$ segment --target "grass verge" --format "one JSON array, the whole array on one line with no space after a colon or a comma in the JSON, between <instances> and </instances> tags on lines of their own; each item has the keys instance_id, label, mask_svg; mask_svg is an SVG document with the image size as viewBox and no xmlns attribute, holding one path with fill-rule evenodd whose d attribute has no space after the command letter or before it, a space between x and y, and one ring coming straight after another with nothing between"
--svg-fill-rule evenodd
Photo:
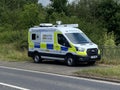
<instances>
[{"instance_id":1,"label":"grass verge","mask_svg":"<svg viewBox=\"0 0 120 90\"><path fill-rule=\"evenodd\" d=\"M92 78L97 77L99 77L113 79L120 80L120 65L116 65L118 66L114 66L100 67L94 68L86 69L75 72L75 75L81 76L82 75L89 77L94 77Z\"/></svg>"},{"instance_id":2,"label":"grass verge","mask_svg":"<svg viewBox=\"0 0 120 90\"><path fill-rule=\"evenodd\" d=\"M11 43L13 44L0 44L0 60L11 61L27 61L32 59L27 56L27 50L26 49L20 50L16 48L15 43Z\"/></svg>"}]
</instances>

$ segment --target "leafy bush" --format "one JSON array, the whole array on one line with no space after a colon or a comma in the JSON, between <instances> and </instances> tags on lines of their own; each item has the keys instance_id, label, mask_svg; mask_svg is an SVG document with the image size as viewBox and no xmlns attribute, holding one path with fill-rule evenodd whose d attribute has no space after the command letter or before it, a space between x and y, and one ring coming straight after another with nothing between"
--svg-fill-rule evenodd
<instances>
[{"instance_id":1,"label":"leafy bush","mask_svg":"<svg viewBox=\"0 0 120 90\"><path fill-rule=\"evenodd\" d=\"M113 32L111 33L107 33L109 34L105 33L104 36L104 46L114 46L112 47L116 46L115 43L115 36Z\"/></svg>"}]
</instances>

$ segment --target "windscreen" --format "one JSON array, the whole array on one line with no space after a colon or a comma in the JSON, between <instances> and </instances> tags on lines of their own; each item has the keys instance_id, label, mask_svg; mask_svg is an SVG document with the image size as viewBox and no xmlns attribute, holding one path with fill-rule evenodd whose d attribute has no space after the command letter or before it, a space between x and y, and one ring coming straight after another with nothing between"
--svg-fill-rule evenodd
<instances>
[{"instance_id":1,"label":"windscreen","mask_svg":"<svg viewBox=\"0 0 120 90\"><path fill-rule=\"evenodd\" d=\"M90 43L92 41L83 33L67 33L65 34L72 43L77 44Z\"/></svg>"}]
</instances>

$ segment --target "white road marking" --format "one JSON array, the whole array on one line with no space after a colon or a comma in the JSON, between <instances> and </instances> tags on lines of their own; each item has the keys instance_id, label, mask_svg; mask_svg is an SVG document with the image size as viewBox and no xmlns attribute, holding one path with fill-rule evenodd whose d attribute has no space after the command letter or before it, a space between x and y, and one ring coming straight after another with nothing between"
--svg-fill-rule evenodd
<instances>
[{"instance_id":1,"label":"white road marking","mask_svg":"<svg viewBox=\"0 0 120 90\"><path fill-rule=\"evenodd\" d=\"M31 90L29 89L24 88L17 86L13 85L0 82L0 85L12 88L22 90Z\"/></svg>"},{"instance_id":2,"label":"white road marking","mask_svg":"<svg viewBox=\"0 0 120 90\"><path fill-rule=\"evenodd\" d=\"M98 80L85 78L78 77L70 76L63 75L50 73L44 72L35 71L23 69L15 68L10 67L0 66L0 68L8 69L15 70L23 71L27 72L36 73L49 75L61 77L64 77L74 79L82 80L94 82L107 84L120 86L120 83L111 82L107 81Z\"/></svg>"}]
</instances>

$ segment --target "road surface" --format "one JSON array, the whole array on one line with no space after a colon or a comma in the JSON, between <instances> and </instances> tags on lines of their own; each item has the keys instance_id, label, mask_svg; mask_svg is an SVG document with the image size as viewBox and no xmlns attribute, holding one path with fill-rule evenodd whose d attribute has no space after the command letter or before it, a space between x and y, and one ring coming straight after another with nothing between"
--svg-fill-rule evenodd
<instances>
[{"instance_id":1,"label":"road surface","mask_svg":"<svg viewBox=\"0 0 120 90\"><path fill-rule=\"evenodd\" d=\"M11 68L2 66L0 66L0 90L24 90L22 89L27 90L120 90L120 83L115 83L103 81L94 80L90 79L80 78L68 76L61 75L48 73L41 72L35 71L26 70L22 69Z\"/></svg>"}]
</instances>

